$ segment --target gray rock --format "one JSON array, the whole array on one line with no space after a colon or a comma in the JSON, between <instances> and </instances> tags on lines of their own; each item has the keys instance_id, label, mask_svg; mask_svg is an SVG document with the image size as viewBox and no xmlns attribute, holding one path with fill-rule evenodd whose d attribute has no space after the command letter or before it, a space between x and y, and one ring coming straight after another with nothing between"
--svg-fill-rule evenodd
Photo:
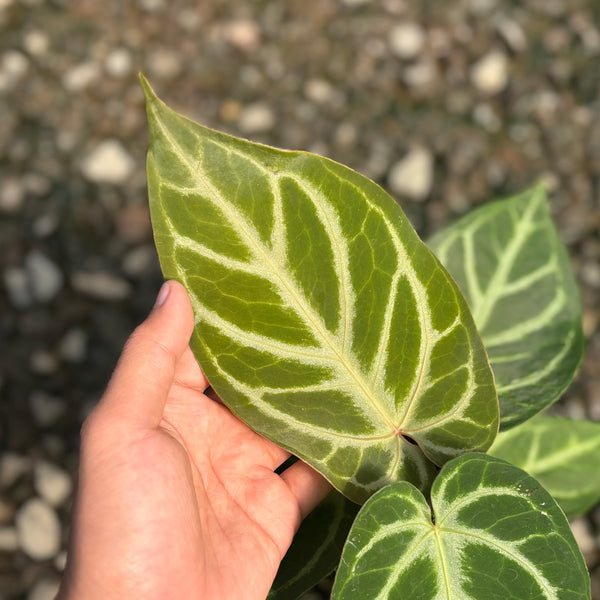
<instances>
[{"instance_id":1,"label":"gray rock","mask_svg":"<svg viewBox=\"0 0 600 600\"><path fill-rule=\"evenodd\" d=\"M58 592L60 585L60 580L54 577L52 578L44 578L36 582L27 595L27 600L53 600Z\"/></svg>"},{"instance_id":2,"label":"gray rock","mask_svg":"<svg viewBox=\"0 0 600 600\"><path fill-rule=\"evenodd\" d=\"M49 375L57 371L59 363L55 355L47 350L39 348L32 352L29 358L29 367L32 372L36 374Z\"/></svg>"},{"instance_id":3,"label":"gray rock","mask_svg":"<svg viewBox=\"0 0 600 600\"><path fill-rule=\"evenodd\" d=\"M92 61L88 61L74 66L65 73L62 78L62 82L67 91L71 93L75 93L83 91L97 80L100 75L100 70L98 64Z\"/></svg>"},{"instance_id":4,"label":"gray rock","mask_svg":"<svg viewBox=\"0 0 600 600\"><path fill-rule=\"evenodd\" d=\"M58 293L63 286L64 278L62 273L58 266L44 254L34 249L25 256L25 267L27 274L31 291L35 300L42 303L51 301Z\"/></svg>"},{"instance_id":5,"label":"gray rock","mask_svg":"<svg viewBox=\"0 0 600 600\"><path fill-rule=\"evenodd\" d=\"M508 60L505 54L498 50L492 50L479 59L471 68L470 73L470 77L471 81L477 90L486 95L494 95L504 90L508 82Z\"/></svg>"},{"instance_id":6,"label":"gray rock","mask_svg":"<svg viewBox=\"0 0 600 600\"><path fill-rule=\"evenodd\" d=\"M34 302L29 285L29 280L25 269L17 267L7 267L3 274L4 284L9 300L14 307L21 310L26 309L32 306Z\"/></svg>"},{"instance_id":7,"label":"gray rock","mask_svg":"<svg viewBox=\"0 0 600 600\"><path fill-rule=\"evenodd\" d=\"M34 497L28 500L18 511L15 520L20 549L34 560L44 560L52 558L60 551L61 531L60 522L56 513L46 502L39 498Z\"/></svg>"},{"instance_id":8,"label":"gray rock","mask_svg":"<svg viewBox=\"0 0 600 600\"><path fill-rule=\"evenodd\" d=\"M119 141L115 139L107 139L97 145L84 159L81 165L82 172L87 179L98 183L121 184L128 180L135 168L135 162Z\"/></svg>"},{"instance_id":9,"label":"gray rock","mask_svg":"<svg viewBox=\"0 0 600 600\"><path fill-rule=\"evenodd\" d=\"M133 278L140 277L151 272L157 265L157 260L156 251L153 245L148 244L134 248L127 252L123 258L121 265L124 274Z\"/></svg>"},{"instance_id":10,"label":"gray rock","mask_svg":"<svg viewBox=\"0 0 600 600\"><path fill-rule=\"evenodd\" d=\"M74 363L81 363L85 358L87 350L87 336L84 330L77 328L73 328L68 331L61 339L58 345L58 352L61 358L67 362Z\"/></svg>"},{"instance_id":11,"label":"gray rock","mask_svg":"<svg viewBox=\"0 0 600 600\"><path fill-rule=\"evenodd\" d=\"M54 507L59 507L70 497L73 488L73 484L69 473L49 462L45 461L39 461L34 468L34 487L37 493L50 505Z\"/></svg>"},{"instance_id":12,"label":"gray rock","mask_svg":"<svg viewBox=\"0 0 600 600\"><path fill-rule=\"evenodd\" d=\"M75 290L80 293L95 299L109 301L119 301L128 298L132 292L132 287L129 282L118 276L106 271L80 271L72 274L71 279L71 283Z\"/></svg>"},{"instance_id":13,"label":"gray rock","mask_svg":"<svg viewBox=\"0 0 600 600\"><path fill-rule=\"evenodd\" d=\"M265 102L257 102L248 105L242 109L238 121L238 127L242 133L247 134L263 132L272 129L275 123L275 117L271 108Z\"/></svg>"},{"instance_id":14,"label":"gray rock","mask_svg":"<svg viewBox=\"0 0 600 600\"><path fill-rule=\"evenodd\" d=\"M392 28L389 34L388 39L389 46L392 53L399 58L406 60L410 60L418 56L424 50L426 39L425 31L419 24L412 22L405 22L399 24Z\"/></svg>"},{"instance_id":15,"label":"gray rock","mask_svg":"<svg viewBox=\"0 0 600 600\"><path fill-rule=\"evenodd\" d=\"M0 527L0 552L16 552L19 548L19 542L16 527L7 526L5 527Z\"/></svg>"},{"instance_id":16,"label":"gray rock","mask_svg":"<svg viewBox=\"0 0 600 600\"><path fill-rule=\"evenodd\" d=\"M66 402L61 398L50 395L45 392L40 390L36 390L31 393L29 399L29 405L34 419L39 426L46 427L52 425L66 412Z\"/></svg>"},{"instance_id":17,"label":"gray rock","mask_svg":"<svg viewBox=\"0 0 600 600\"><path fill-rule=\"evenodd\" d=\"M393 165L388 176L388 184L393 193L405 196L413 200L420 201L424 200L430 193L433 181L433 156L429 150L423 147L415 147L402 159Z\"/></svg>"},{"instance_id":18,"label":"gray rock","mask_svg":"<svg viewBox=\"0 0 600 600\"><path fill-rule=\"evenodd\" d=\"M31 459L27 456L22 455L10 452L5 452L0 457L0 489L6 490L10 487L21 477L27 474L31 471L33 464Z\"/></svg>"}]
</instances>

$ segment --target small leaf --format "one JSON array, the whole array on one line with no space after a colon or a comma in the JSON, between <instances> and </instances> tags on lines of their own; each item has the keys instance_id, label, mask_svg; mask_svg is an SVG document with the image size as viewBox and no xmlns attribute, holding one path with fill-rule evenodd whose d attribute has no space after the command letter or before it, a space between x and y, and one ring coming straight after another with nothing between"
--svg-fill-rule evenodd
<instances>
[{"instance_id":1,"label":"small leaf","mask_svg":"<svg viewBox=\"0 0 600 600\"><path fill-rule=\"evenodd\" d=\"M584 562L565 517L556 503L537 481L518 468L490 456L471 453L452 460L443 467L433 486L431 495L434 524L429 506L420 492L407 482L394 483L373 495L360 511L344 548L332 594L332 600L581 600L590 598L590 581Z\"/></svg>"},{"instance_id":2,"label":"small leaf","mask_svg":"<svg viewBox=\"0 0 600 600\"><path fill-rule=\"evenodd\" d=\"M508 461L521 468L537 479L552 495L569 518L585 513L600 500L600 423L545 416L537 416L518 427L499 435L489 451L490 454Z\"/></svg>"},{"instance_id":3,"label":"small leaf","mask_svg":"<svg viewBox=\"0 0 600 600\"><path fill-rule=\"evenodd\" d=\"M214 389L234 413L256 430L315 467L349 498L359 503L390 481L406 479L427 490L435 471L432 462L440 464L469 449L487 450L497 433L497 398L487 357L465 301L452 279L418 237L397 204L373 182L336 163L309 153L280 151L212 131L179 116L157 99L144 81L151 138L147 164L150 205L156 245L164 275L182 282L190 294L197 323L190 345Z\"/></svg>"},{"instance_id":4,"label":"small leaf","mask_svg":"<svg viewBox=\"0 0 600 600\"><path fill-rule=\"evenodd\" d=\"M432 238L429 245L456 280L467 299L487 350L494 373L500 402L501 430L515 426L555 402L571 382L583 354L582 313L578 290L566 250L559 238L549 213L545 190L540 185L520 195L481 207Z\"/></svg>"},{"instance_id":5,"label":"small leaf","mask_svg":"<svg viewBox=\"0 0 600 600\"><path fill-rule=\"evenodd\" d=\"M345 540L355 517L359 509L358 505L348 500L338 492L333 491L304 519L292 543L281 564L267 600L294 600L315 585L332 572L337 567Z\"/></svg>"}]
</instances>

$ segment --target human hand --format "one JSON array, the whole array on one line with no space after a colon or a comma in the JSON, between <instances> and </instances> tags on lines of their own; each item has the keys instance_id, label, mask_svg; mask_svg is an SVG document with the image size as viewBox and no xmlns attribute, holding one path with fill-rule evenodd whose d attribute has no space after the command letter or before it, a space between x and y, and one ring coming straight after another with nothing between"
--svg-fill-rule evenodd
<instances>
[{"instance_id":1,"label":"human hand","mask_svg":"<svg viewBox=\"0 0 600 600\"><path fill-rule=\"evenodd\" d=\"M279 475L273 473L291 454L251 430L222 405L205 394L209 385L187 344L193 330L193 314L187 294L181 284L171 281L164 284L151 315L131 335L104 396L85 423L82 432L80 472L74 510L68 561L58 600L129 599L264 600L281 561L302 518L327 494L331 487L320 475L300 461Z\"/></svg>"}]
</instances>

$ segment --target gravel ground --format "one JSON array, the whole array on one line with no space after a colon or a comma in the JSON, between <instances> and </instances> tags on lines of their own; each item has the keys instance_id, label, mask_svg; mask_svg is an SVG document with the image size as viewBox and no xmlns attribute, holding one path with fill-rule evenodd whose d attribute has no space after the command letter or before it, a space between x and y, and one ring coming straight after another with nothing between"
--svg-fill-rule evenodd
<instances>
[{"instance_id":1,"label":"gravel ground","mask_svg":"<svg viewBox=\"0 0 600 600\"><path fill-rule=\"evenodd\" d=\"M598 325L600 298L600 69L600 4L595 0L445 0L294 0L278 1L104 0L0 0L0 567L0 599L48 600L53 597L65 559L66 527L75 470L80 424L100 395L127 335L150 309L161 280L151 237L145 186L144 155L148 140L137 71L144 71L160 96L175 108L208 125L280 147L311 150L345 163L379 182L394 194L420 233L427 236L481 202L521 190L542 179L549 187L558 228L571 253L585 308L586 357L574 385L558 408L566 414L600 420L600 336ZM594 598L600 599L600 509L573 524L593 574ZM326 597L327 582L306 598Z\"/></svg>"}]
</instances>

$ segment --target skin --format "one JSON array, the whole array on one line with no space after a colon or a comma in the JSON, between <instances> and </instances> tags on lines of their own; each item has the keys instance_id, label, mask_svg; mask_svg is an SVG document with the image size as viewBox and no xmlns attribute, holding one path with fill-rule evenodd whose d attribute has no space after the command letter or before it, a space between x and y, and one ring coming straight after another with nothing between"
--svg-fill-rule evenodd
<instances>
[{"instance_id":1,"label":"skin","mask_svg":"<svg viewBox=\"0 0 600 600\"><path fill-rule=\"evenodd\" d=\"M78 488L74 505L67 567L57 600L166 599L265 600L280 563L303 517L332 489L322 477L301 461L277 476L273 471L287 459L290 453L261 437L236 418L223 404L207 395L208 383L187 345L195 322L188 297L182 285L170 280L162 287L151 315L136 329L128 341L105 394L83 426Z\"/></svg>"}]
</instances>

